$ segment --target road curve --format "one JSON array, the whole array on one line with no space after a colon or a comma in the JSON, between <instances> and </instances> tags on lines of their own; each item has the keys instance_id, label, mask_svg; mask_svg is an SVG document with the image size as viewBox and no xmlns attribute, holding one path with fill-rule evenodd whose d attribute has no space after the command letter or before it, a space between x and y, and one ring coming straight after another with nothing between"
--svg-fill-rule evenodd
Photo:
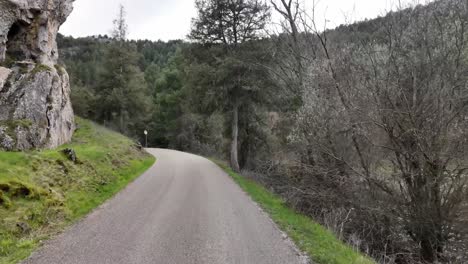
<instances>
[{"instance_id":1,"label":"road curve","mask_svg":"<svg viewBox=\"0 0 468 264\"><path fill-rule=\"evenodd\" d=\"M307 262L298 253L292 244L277 228L274 224L228 176L212 162L201 157L176 151L157 149L148 149L158 159L155 165L116 196L67 231L49 242L23 263L30 264L56 264L121 264L140 263L173 264L263 264L302 264Z\"/></svg>"}]
</instances>

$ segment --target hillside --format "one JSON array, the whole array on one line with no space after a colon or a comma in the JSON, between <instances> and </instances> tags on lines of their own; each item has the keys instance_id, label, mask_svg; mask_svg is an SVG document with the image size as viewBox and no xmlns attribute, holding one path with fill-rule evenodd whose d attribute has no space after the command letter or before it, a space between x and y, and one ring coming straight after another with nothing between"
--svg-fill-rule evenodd
<instances>
[{"instance_id":1,"label":"hillside","mask_svg":"<svg viewBox=\"0 0 468 264\"><path fill-rule=\"evenodd\" d=\"M71 76L72 100L77 114L117 130L133 138L142 137L142 129L148 129L148 145L175 149L231 161L231 168L266 187L284 200L288 206L324 225L345 242L384 263L465 263L467 248L465 205L468 199L467 149L468 47L468 2L461 0L449 0L409 6L374 19L341 26L324 31L316 27L315 21L299 21L288 15L296 12L296 17L314 17L304 8L295 8L283 1L249 11L258 28L246 27L242 20L234 19L230 10L217 10L223 17L206 15L221 6L198 6L198 16L193 19L189 42L168 42L134 41L119 37L60 38L61 58ZM270 26L269 11L285 19L279 34L266 36L264 28ZM232 27L224 31L211 26L230 21ZM251 0L238 9L249 10Z\"/></svg>"},{"instance_id":2,"label":"hillside","mask_svg":"<svg viewBox=\"0 0 468 264\"><path fill-rule=\"evenodd\" d=\"M146 40L129 41L125 44L126 48L122 50L116 45L116 41L107 36L97 36L81 38L65 37L59 34L57 40L60 52L60 62L69 71L72 90L71 97L75 114L102 124L133 138L138 138L143 141L142 129L154 130L162 122L157 122L157 105L156 94L171 88L168 84L164 83L164 72L179 49L185 45L182 41L154 42ZM151 134L148 139L150 145L159 144L164 140L152 140L163 136L161 129L165 124L158 128L160 133ZM115 78L115 68L119 68L124 67L124 78ZM116 115L121 110L114 107L123 103L127 104L125 111ZM114 96L117 90L120 95ZM176 77L176 82L180 78Z\"/></svg>"},{"instance_id":3,"label":"hillside","mask_svg":"<svg viewBox=\"0 0 468 264\"><path fill-rule=\"evenodd\" d=\"M14 263L28 256L42 241L59 232L78 219L115 194L154 163L154 158L138 148L133 141L123 136L83 119L77 118L77 130L71 143L54 150L23 152L0 152L0 263ZM72 161L62 150L69 149L76 151L76 160Z\"/></svg>"}]
</instances>

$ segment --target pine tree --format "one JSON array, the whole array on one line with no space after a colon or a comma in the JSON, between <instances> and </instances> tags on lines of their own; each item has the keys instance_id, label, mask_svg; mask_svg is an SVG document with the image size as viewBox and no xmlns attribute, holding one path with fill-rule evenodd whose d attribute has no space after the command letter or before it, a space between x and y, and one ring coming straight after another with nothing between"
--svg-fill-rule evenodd
<instances>
[{"instance_id":1,"label":"pine tree","mask_svg":"<svg viewBox=\"0 0 468 264\"><path fill-rule=\"evenodd\" d=\"M98 106L99 120L107 124L116 128L121 132L130 135L135 135L137 129L142 127L144 122L149 118L151 110L151 103L149 90L145 80L144 75L138 67L138 62L139 56L135 48L130 43L126 41L127 31L127 26L125 16L125 8L121 6L118 16L114 23L113 35L114 41L110 45L105 55L105 66L101 75L98 92Z\"/></svg>"},{"instance_id":2,"label":"pine tree","mask_svg":"<svg viewBox=\"0 0 468 264\"><path fill-rule=\"evenodd\" d=\"M222 69L228 71L221 75L226 77L220 87L227 89L226 94L230 97L229 107L232 113L231 136L232 136L231 147L231 166L236 171L240 171L239 160L239 115L240 109L247 103L244 101L249 95L250 85L245 82L247 73L251 70L251 65L247 65L243 63L241 54L242 50L242 44L259 39L269 19L270 15L268 6L264 2L257 0L199 0L195 2L198 13L198 17L193 20L192 32L189 36L194 40L206 44L222 44L225 56L223 64L225 64Z\"/></svg>"}]
</instances>

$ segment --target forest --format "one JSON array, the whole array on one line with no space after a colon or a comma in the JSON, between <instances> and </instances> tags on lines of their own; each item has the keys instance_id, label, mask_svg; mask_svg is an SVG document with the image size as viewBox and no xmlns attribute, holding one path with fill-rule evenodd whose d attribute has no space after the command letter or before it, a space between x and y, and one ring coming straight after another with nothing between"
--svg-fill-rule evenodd
<instances>
[{"instance_id":1,"label":"forest","mask_svg":"<svg viewBox=\"0 0 468 264\"><path fill-rule=\"evenodd\" d=\"M58 36L61 62L70 74L74 110L78 116L95 121L145 144L144 130L148 130L148 146L175 149L228 160L232 169L260 183L281 196L290 206L323 224L344 241L382 263L467 263L468 255L468 2L464 0L438 0L425 5L404 6L379 18L340 26L334 29L320 29L313 13L295 0L260 1L196 0L198 16L194 18L188 40L160 41L128 40L124 6L114 22L114 31L109 35L78 38ZM273 13L283 19L277 30L271 30Z\"/></svg>"}]
</instances>

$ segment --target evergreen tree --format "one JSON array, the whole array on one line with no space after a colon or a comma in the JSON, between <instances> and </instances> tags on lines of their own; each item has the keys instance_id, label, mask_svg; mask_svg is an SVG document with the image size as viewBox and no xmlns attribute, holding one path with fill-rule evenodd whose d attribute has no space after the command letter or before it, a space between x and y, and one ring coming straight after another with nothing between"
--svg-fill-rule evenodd
<instances>
[{"instance_id":1,"label":"evergreen tree","mask_svg":"<svg viewBox=\"0 0 468 264\"><path fill-rule=\"evenodd\" d=\"M167 66L161 70L154 64L148 68L146 73L150 86L153 90L154 103L155 107L152 120L151 129L156 132L151 138L151 143L163 147L168 147L175 142L179 129L177 122L182 114L182 105L184 102L183 83L184 77L181 69L184 65L183 57L180 52L177 52L175 56L171 58ZM155 72L159 70L157 74Z\"/></svg>"},{"instance_id":2,"label":"evergreen tree","mask_svg":"<svg viewBox=\"0 0 468 264\"><path fill-rule=\"evenodd\" d=\"M231 166L236 171L240 171L239 160L239 116L240 108L245 107L249 103L245 99L249 98L252 86L247 80L247 76L252 69L252 65L246 65L242 59L241 55L242 51L241 45L260 38L262 31L265 27L270 15L268 6L264 2L257 0L199 0L195 2L198 13L198 17L193 20L193 24L192 31L190 35L192 39L205 44L221 44L224 56L219 57L222 61L222 65L220 74L221 78L214 78L222 81L217 84L225 90L225 98L229 98L228 107L232 113L231 136Z\"/></svg>"},{"instance_id":3,"label":"evergreen tree","mask_svg":"<svg viewBox=\"0 0 468 264\"><path fill-rule=\"evenodd\" d=\"M111 43L105 55L104 68L98 86L97 96L98 120L116 128L121 132L130 135L134 135L139 132L135 131L143 127L143 123L147 121L151 112L151 102L147 85L145 81L144 75L138 67L139 56L135 47L126 41L127 29L125 18L125 10L122 5L118 17L114 22L113 36L115 41Z\"/></svg>"},{"instance_id":4,"label":"evergreen tree","mask_svg":"<svg viewBox=\"0 0 468 264\"><path fill-rule=\"evenodd\" d=\"M128 26L126 22L126 13L124 5L120 5L119 8L119 13L116 19L113 21L114 27L112 31L112 37L116 40L120 42L124 42L127 38L128 30Z\"/></svg>"}]
</instances>

